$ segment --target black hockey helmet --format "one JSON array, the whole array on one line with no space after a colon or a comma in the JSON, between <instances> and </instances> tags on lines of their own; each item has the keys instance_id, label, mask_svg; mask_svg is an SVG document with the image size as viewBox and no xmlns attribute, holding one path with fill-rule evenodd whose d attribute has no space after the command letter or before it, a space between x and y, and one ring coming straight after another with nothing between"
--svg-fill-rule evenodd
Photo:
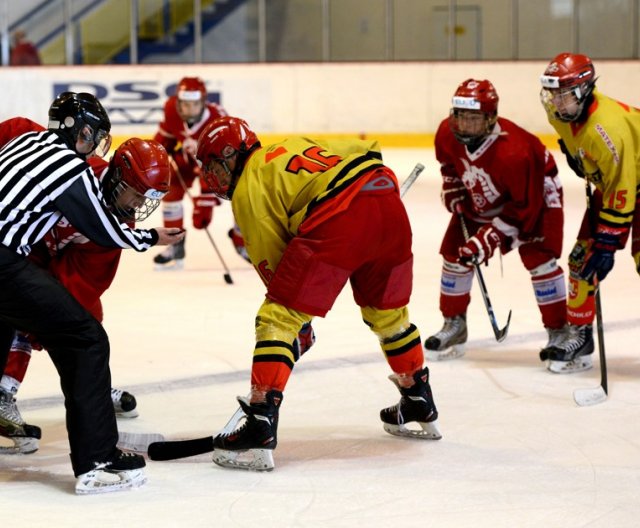
<instances>
[{"instance_id":1,"label":"black hockey helmet","mask_svg":"<svg viewBox=\"0 0 640 528\"><path fill-rule=\"evenodd\" d=\"M49 119L48 128L55 131L61 135L72 149L76 150L75 146L79 135L86 141L93 141L96 148L108 139L110 144L110 135L111 123L107 113L103 106L92 94L84 92L77 93L73 92L63 92L54 100L49 109Z\"/></svg>"}]
</instances>

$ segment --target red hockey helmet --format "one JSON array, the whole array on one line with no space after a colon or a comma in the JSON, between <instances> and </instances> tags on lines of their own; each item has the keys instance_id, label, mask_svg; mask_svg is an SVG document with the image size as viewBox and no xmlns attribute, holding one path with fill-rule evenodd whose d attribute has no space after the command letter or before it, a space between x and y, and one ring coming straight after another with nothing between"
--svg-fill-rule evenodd
<instances>
[{"instance_id":1,"label":"red hockey helmet","mask_svg":"<svg viewBox=\"0 0 640 528\"><path fill-rule=\"evenodd\" d=\"M111 160L108 175L105 182L105 196L114 213L122 219L130 221L141 221L147 218L159 205L161 200L168 191L170 182L170 164L167 152L160 144L152 140L142 140L138 138L131 138L123 143L115 152Z\"/></svg>"},{"instance_id":2,"label":"red hockey helmet","mask_svg":"<svg viewBox=\"0 0 640 528\"><path fill-rule=\"evenodd\" d=\"M540 80L542 85L541 98L543 105L552 116L563 121L573 121L579 118L583 111L586 100L593 91L596 79L595 69L590 58L582 54L561 53L550 62Z\"/></svg>"},{"instance_id":3,"label":"red hockey helmet","mask_svg":"<svg viewBox=\"0 0 640 528\"><path fill-rule=\"evenodd\" d=\"M470 147L474 147L478 145L492 132L496 122L499 97L494 87L490 81L484 80L467 79L457 87L452 100L452 107L450 112L449 125L452 132L458 141Z\"/></svg>"},{"instance_id":4,"label":"red hockey helmet","mask_svg":"<svg viewBox=\"0 0 640 528\"><path fill-rule=\"evenodd\" d=\"M256 135L245 121L239 118L226 116L214 120L205 128L199 138L196 156L201 164L203 171L203 176L216 195L224 199L231 199L236 182L242 171L248 155L255 149L260 147L260 143Z\"/></svg>"},{"instance_id":5,"label":"red hockey helmet","mask_svg":"<svg viewBox=\"0 0 640 528\"><path fill-rule=\"evenodd\" d=\"M202 79L195 77L184 77L179 82L176 88L177 110L182 120L190 124L199 121L204 111L205 105L207 98L207 92L205 84Z\"/></svg>"}]
</instances>

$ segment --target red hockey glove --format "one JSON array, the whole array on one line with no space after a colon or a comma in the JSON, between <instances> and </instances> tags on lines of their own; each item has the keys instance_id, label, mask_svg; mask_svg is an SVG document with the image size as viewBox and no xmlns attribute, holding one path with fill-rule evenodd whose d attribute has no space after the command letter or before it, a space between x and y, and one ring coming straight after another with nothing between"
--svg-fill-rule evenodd
<instances>
[{"instance_id":1,"label":"red hockey glove","mask_svg":"<svg viewBox=\"0 0 640 528\"><path fill-rule=\"evenodd\" d=\"M624 248L629 234L629 227L623 227L615 228L607 227L605 228L599 227L595 237L586 255L584 264L580 272L580 277L585 280L592 280L595 275L599 281L604 279L612 269L614 265L614 255L616 250Z\"/></svg>"},{"instance_id":2,"label":"red hockey glove","mask_svg":"<svg viewBox=\"0 0 640 528\"><path fill-rule=\"evenodd\" d=\"M248 262L251 263L251 262L246 249L244 239L238 227L235 227L229 230L228 235L232 242L237 253L244 259Z\"/></svg>"},{"instance_id":3,"label":"red hockey glove","mask_svg":"<svg viewBox=\"0 0 640 528\"><path fill-rule=\"evenodd\" d=\"M213 215L213 207L220 204L220 200L214 195L205 194L194 198L193 203L194 206L192 219L194 228L198 229L202 229L206 227L211 223Z\"/></svg>"},{"instance_id":4,"label":"red hockey glove","mask_svg":"<svg viewBox=\"0 0 640 528\"><path fill-rule=\"evenodd\" d=\"M315 334L313 329L311 323L305 323L301 328L298 335L297 339L293 342L294 353L300 355L297 357L301 356L305 353L312 347L316 340Z\"/></svg>"},{"instance_id":5,"label":"red hockey glove","mask_svg":"<svg viewBox=\"0 0 640 528\"><path fill-rule=\"evenodd\" d=\"M459 262L465 265L472 264L480 264L490 259L493 255L496 249L500 247L502 243L502 237L498 230L491 225L486 225L481 227L475 235L471 237L464 245L459 248Z\"/></svg>"},{"instance_id":6,"label":"red hockey glove","mask_svg":"<svg viewBox=\"0 0 640 528\"><path fill-rule=\"evenodd\" d=\"M462 183L458 180L454 180L453 178L445 178L444 181L441 193L441 200L446 209L452 213L463 212L465 203L468 194L466 189Z\"/></svg>"}]
</instances>

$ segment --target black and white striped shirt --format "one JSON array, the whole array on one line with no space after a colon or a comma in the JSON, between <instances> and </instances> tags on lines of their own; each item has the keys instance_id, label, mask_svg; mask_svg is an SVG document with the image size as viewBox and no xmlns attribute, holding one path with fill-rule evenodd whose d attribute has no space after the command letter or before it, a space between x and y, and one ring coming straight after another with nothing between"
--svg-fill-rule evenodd
<instances>
[{"instance_id":1,"label":"black and white striped shirt","mask_svg":"<svg viewBox=\"0 0 640 528\"><path fill-rule=\"evenodd\" d=\"M154 230L133 229L117 220L106 206L98 182L89 165L67 146L57 134L49 131L27 133L17 137L0 150L0 244L22 255L28 255L33 245L38 241L64 216L82 233L97 244L107 247L133 248L138 251L145 251L157 242L158 236Z\"/></svg>"}]
</instances>

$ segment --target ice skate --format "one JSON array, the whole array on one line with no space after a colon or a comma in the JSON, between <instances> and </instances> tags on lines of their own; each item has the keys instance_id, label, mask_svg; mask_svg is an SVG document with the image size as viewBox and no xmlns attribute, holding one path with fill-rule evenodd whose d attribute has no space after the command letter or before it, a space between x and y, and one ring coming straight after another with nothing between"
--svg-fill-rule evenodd
<instances>
[{"instance_id":1,"label":"ice skate","mask_svg":"<svg viewBox=\"0 0 640 528\"><path fill-rule=\"evenodd\" d=\"M445 318L443 326L440 331L426 339L424 346L424 354L426 359L436 361L455 359L463 356L466 341L468 337L466 319L466 313L449 318Z\"/></svg>"},{"instance_id":2,"label":"ice skate","mask_svg":"<svg viewBox=\"0 0 640 528\"><path fill-rule=\"evenodd\" d=\"M398 404L381 410L380 417L383 422L383 427L386 432L393 435L413 438L438 440L442 437L437 424L438 413L433 398L428 380L429 374L428 367L414 373L415 384L410 388L401 388L395 375L390 376L391 381L397 386L402 396ZM406 427L410 423L415 423L420 429Z\"/></svg>"},{"instance_id":3,"label":"ice skate","mask_svg":"<svg viewBox=\"0 0 640 528\"><path fill-rule=\"evenodd\" d=\"M569 332L568 325L556 329L547 327L545 327L548 335L548 341L544 348L541 349L540 354L540 359L544 361L548 360L550 351L556 347L561 343L567 338Z\"/></svg>"},{"instance_id":4,"label":"ice skate","mask_svg":"<svg viewBox=\"0 0 640 528\"><path fill-rule=\"evenodd\" d=\"M142 456L131 453L126 453L116 449L111 457L103 462L95 462L95 468L77 477L75 492L79 494L94 494L120 491L140 487L148 481L144 469L146 463Z\"/></svg>"},{"instance_id":5,"label":"ice skate","mask_svg":"<svg viewBox=\"0 0 640 528\"><path fill-rule=\"evenodd\" d=\"M273 452L277 444L278 409L282 401L283 396L281 392L273 390L266 394L266 402L250 404L246 398L238 398L240 405L246 416L245 422L238 428L230 433L216 435L214 441L213 462L220 466L235 469L242 469L256 471L270 471L274 469Z\"/></svg>"},{"instance_id":6,"label":"ice skate","mask_svg":"<svg viewBox=\"0 0 640 528\"><path fill-rule=\"evenodd\" d=\"M30 454L36 452L39 447L39 440L41 437L41 431L38 426L27 424L22 418L13 395L5 390L0 389L0 436L9 439L14 445L0 445L0 454Z\"/></svg>"},{"instance_id":7,"label":"ice skate","mask_svg":"<svg viewBox=\"0 0 640 528\"><path fill-rule=\"evenodd\" d=\"M184 259L186 255L185 248L185 242L186 236L181 241L174 244L167 245L163 251L154 257L155 269L158 270L181 270L184 266Z\"/></svg>"},{"instance_id":8,"label":"ice skate","mask_svg":"<svg viewBox=\"0 0 640 528\"><path fill-rule=\"evenodd\" d=\"M554 347L548 349L548 356L547 369L551 372L560 374L564 374L585 371L593 367L592 356L594 351L593 330L591 325L568 325L568 330L564 340Z\"/></svg>"},{"instance_id":9,"label":"ice skate","mask_svg":"<svg viewBox=\"0 0 640 528\"><path fill-rule=\"evenodd\" d=\"M135 397L129 392L122 390L111 388L111 397L114 407L115 412L117 417L128 418L134 418L140 416L136 408L137 404Z\"/></svg>"}]
</instances>

